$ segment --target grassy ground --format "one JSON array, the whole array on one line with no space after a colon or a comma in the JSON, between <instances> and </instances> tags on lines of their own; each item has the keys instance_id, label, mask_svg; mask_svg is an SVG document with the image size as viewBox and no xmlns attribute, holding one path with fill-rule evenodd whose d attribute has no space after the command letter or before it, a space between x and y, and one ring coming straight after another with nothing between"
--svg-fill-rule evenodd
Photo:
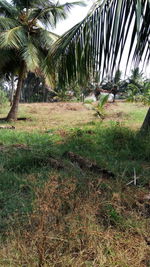
<instances>
[{"instance_id":1,"label":"grassy ground","mask_svg":"<svg viewBox=\"0 0 150 267\"><path fill-rule=\"evenodd\" d=\"M20 131L26 131L31 132L35 131L42 132L46 131L50 129L62 129L66 128L70 129L72 127L81 127L86 126L87 123L97 122L99 121L98 117L97 120L93 115L94 111L86 108L83 104L79 103L53 103L49 104L45 103L36 103L32 104L21 104L20 107L19 117L26 117L30 119L24 123L24 121L20 121L16 123L10 123L13 125ZM133 129L139 129L144 118L148 108L143 106L142 104L137 104L122 102L118 102L113 104L107 104L106 111L106 117L105 122L114 122L112 121L120 122L124 125L129 127ZM4 112L0 111L0 117L5 117L8 111L9 107L4 110Z\"/></svg>"},{"instance_id":2,"label":"grassy ground","mask_svg":"<svg viewBox=\"0 0 150 267\"><path fill-rule=\"evenodd\" d=\"M0 253L0 266L25 266L86 267L150 267L150 237L149 233L150 221L150 178L150 135L143 137L138 132L148 108L140 105L118 102L114 104L108 104L106 108L106 118L102 121L95 117L93 112L80 103L29 104L23 104L20 108L20 116L30 118L30 120L9 124L15 126L15 130L0 129L0 232L1 236ZM72 161L66 157L66 152L71 152L89 160L88 164L96 163L100 168L113 172L115 177L106 177L99 171L94 171ZM129 183L136 179L136 185ZM7 115L1 112L1 117ZM4 123L0 125L10 125Z\"/></svg>"}]
</instances>

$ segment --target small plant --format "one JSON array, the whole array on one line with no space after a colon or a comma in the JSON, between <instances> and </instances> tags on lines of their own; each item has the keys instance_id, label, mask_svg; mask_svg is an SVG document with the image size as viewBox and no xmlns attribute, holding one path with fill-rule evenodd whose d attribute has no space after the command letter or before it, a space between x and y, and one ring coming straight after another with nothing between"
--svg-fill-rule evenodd
<instances>
[{"instance_id":1,"label":"small plant","mask_svg":"<svg viewBox=\"0 0 150 267\"><path fill-rule=\"evenodd\" d=\"M95 115L102 119L104 119L105 115L104 108L106 103L107 103L109 96L110 95L101 95L98 103L97 106L93 105L91 106L93 106L93 110L97 111L96 112L96 114Z\"/></svg>"},{"instance_id":2,"label":"small plant","mask_svg":"<svg viewBox=\"0 0 150 267\"><path fill-rule=\"evenodd\" d=\"M108 227L110 226L115 227L119 227L121 229L124 224L123 216L116 210L116 206L115 208L111 203L109 204L105 203L107 204L104 204L101 208L99 216L101 216L98 218L101 218L101 222L103 222L103 225Z\"/></svg>"}]
</instances>

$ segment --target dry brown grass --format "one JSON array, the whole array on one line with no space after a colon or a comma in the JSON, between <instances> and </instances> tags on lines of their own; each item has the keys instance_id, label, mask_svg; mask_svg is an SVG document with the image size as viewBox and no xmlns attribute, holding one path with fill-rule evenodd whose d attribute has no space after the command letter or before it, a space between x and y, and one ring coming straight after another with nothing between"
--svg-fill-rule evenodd
<instances>
[{"instance_id":1,"label":"dry brown grass","mask_svg":"<svg viewBox=\"0 0 150 267\"><path fill-rule=\"evenodd\" d=\"M88 195L77 191L76 179L72 178L61 181L58 175L54 174L45 185L45 186L36 190L36 199L34 204L35 210L29 217L29 222L22 228L18 231L11 233L7 240L0 249L0 266L26 266L65 267L86 267L90 266L97 267L148 267L150 263L150 248L145 239L148 234L150 221L140 215L144 211L144 207L137 208L145 193L137 190L130 192L126 189L121 193L117 193L109 194L109 192L105 192L92 182L88 181ZM116 225L109 218L110 215L106 209L107 204L114 206L120 216L125 216L122 222L116 221ZM113 186L111 182L108 182L109 188ZM104 182L101 178L98 185ZM105 225L106 219L109 225Z\"/></svg>"},{"instance_id":2,"label":"dry brown grass","mask_svg":"<svg viewBox=\"0 0 150 267\"><path fill-rule=\"evenodd\" d=\"M20 104L20 115L18 116L31 118L31 120L24 122L19 121L13 124L14 126L15 124L16 129L20 130L33 131L38 130L43 132L49 129L56 129L73 126L72 127L86 123L92 120L93 118L93 112L87 109L81 104L83 103L34 103L32 104ZM3 113L1 116L4 117Z\"/></svg>"},{"instance_id":3,"label":"dry brown grass","mask_svg":"<svg viewBox=\"0 0 150 267\"><path fill-rule=\"evenodd\" d=\"M99 121L99 119L94 117L94 111L87 109L86 106L81 103L66 103L61 102L59 103L40 103L24 104L20 104L20 111L19 116L24 117L31 118L31 120L24 121L20 121L13 123L17 130L28 131L45 131L49 129L54 129L67 128L79 126L82 126L92 121ZM108 120L121 122L128 126L136 129L139 128L148 108L140 104L126 103L121 101L114 103L110 103L106 105L106 117L104 123L108 124ZM1 114L1 117L3 117L7 114Z\"/></svg>"}]
</instances>

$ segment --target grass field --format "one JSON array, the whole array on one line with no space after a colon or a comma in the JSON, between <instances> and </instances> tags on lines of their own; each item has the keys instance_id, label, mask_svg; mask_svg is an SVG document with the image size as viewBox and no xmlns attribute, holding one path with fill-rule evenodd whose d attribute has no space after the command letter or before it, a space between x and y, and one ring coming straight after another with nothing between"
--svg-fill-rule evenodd
<instances>
[{"instance_id":1,"label":"grass field","mask_svg":"<svg viewBox=\"0 0 150 267\"><path fill-rule=\"evenodd\" d=\"M105 117L103 121L95 117L94 111L79 103L27 104L21 104L19 116L28 118L28 120L9 123L0 122L0 126L12 126L16 129L0 129L0 266L9 266L14 267L19 266L74 267L150 267L150 164L150 133L143 137L138 133L148 108L140 104L133 104L122 102L117 102L113 104L107 104ZM78 160L72 160L68 153L76 156ZM1 118L6 116L7 110L0 114Z\"/></svg>"}]
</instances>

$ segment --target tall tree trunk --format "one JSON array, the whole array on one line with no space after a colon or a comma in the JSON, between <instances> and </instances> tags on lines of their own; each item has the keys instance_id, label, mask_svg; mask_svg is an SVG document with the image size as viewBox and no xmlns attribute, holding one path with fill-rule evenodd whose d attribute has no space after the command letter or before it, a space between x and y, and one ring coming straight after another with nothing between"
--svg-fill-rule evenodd
<instances>
[{"instance_id":1,"label":"tall tree trunk","mask_svg":"<svg viewBox=\"0 0 150 267\"><path fill-rule=\"evenodd\" d=\"M7 116L6 120L8 121L17 120L18 109L20 97L22 87L25 74L26 68L24 63L22 63L20 67L19 75L18 78L18 82L16 91L15 95L13 99L13 103L11 108Z\"/></svg>"},{"instance_id":2,"label":"tall tree trunk","mask_svg":"<svg viewBox=\"0 0 150 267\"><path fill-rule=\"evenodd\" d=\"M145 118L143 124L141 128L141 131L148 132L146 131L150 130L150 108L149 108Z\"/></svg>"},{"instance_id":3,"label":"tall tree trunk","mask_svg":"<svg viewBox=\"0 0 150 267\"><path fill-rule=\"evenodd\" d=\"M13 103L14 93L15 86L14 81L14 74L11 74L11 94L10 101L10 105L11 107Z\"/></svg>"}]
</instances>

